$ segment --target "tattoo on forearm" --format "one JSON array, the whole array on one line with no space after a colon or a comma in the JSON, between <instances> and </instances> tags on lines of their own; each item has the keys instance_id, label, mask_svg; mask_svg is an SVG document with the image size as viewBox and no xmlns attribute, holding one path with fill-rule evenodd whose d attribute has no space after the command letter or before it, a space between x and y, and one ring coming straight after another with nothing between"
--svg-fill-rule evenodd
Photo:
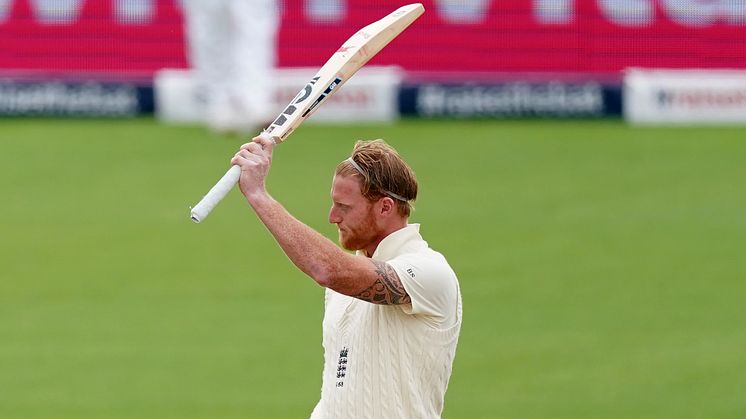
<instances>
[{"instance_id":1,"label":"tattoo on forearm","mask_svg":"<svg viewBox=\"0 0 746 419\"><path fill-rule=\"evenodd\" d=\"M384 262L373 260L371 262L375 265L378 278L375 283L355 297L375 304L389 305L408 304L411 300L394 269L391 266Z\"/></svg>"}]
</instances>

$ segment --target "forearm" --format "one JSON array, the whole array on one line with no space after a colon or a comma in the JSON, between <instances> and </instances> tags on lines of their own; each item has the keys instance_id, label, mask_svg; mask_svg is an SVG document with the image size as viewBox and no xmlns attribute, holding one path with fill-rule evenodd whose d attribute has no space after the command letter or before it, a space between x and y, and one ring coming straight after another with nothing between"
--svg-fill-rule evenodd
<instances>
[{"instance_id":1,"label":"forearm","mask_svg":"<svg viewBox=\"0 0 746 419\"><path fill-rule=\"evenodd\" d=\"M294 217L278 202L265 192L260 192L246 197L249 203L257 215L292 262L302 271L308 275L321 285L326 287L330 286L332 278L344 263L344 259L352 256L344 252L331 241Z\"/></svg>"},{"instance_id":2,"label":"forearm","mask_svg":"<svg viewBox=\"0 0 746 419\"><path fill-rule=\"evenodd\" d=\"M241 167L239 187L253 209L286 254L297 267L321 285L337 292L377 304L401 304L409 302L409 297L395 270L385 262L373 260L367 257L353 255L345 252L328 239L292 216L286 209L266 192L265 181L271 162L274 143L268 138L257 136L249 143L243 145L230 162ZM392 216L394 209L392 198L380 200L380 216ZM346 179L340 188L355 196L350 188L356 189L360 187L352 180ZM392 231L406 226L406 219L395 218L389 227ZM330 212L330 222L340 225L342 220L338 213L334 211L337 201ZM382 238L378 238L378 242L371 242L368 247L374 248ZM340 203L345 212L352 206ZM357 202L366 199L361 195L357 195ZM359 202L357 208L370 208ZM332 186L334 192L339 186ZM365 250L372 254L374 250Z\"/></svg>"}]
</instances>

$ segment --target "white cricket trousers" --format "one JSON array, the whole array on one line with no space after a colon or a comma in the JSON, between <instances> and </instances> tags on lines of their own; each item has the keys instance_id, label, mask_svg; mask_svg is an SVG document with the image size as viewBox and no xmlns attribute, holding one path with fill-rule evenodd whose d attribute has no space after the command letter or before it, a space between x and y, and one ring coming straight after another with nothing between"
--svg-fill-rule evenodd
<instances>
[{"instance_id":1,"label":"white cricket trousers","mask_svg":"<svg viewBox=\"0 0 746 419\"><path fill-rule=\"evenodd\" d=\"M227 129L254 128L256 124L267 122L273 115L270 103L273 84L272 72L276 64L276 35L279 23L279 12L276 0L183 0L188 44L188 57L196 77L198 91L202 92L206 107L205 111L208 124Z\"/></svg>"}]
</instances>

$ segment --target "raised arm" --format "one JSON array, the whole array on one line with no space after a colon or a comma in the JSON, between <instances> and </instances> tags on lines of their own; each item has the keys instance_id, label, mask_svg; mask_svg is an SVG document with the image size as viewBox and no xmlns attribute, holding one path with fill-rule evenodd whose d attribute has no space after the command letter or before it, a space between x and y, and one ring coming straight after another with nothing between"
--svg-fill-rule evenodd
<instances>
[{"instance_id":1,"label":"raised arm","mask_svg":"<svg viewBox=\"0 0 746 419\"><path fill-rule=\"evenodd\" d=\"M395 270L384 262L376 261L364 256L348 254L330 240L295 218L278 202L267 193L265 186L265 180L271 164L273 143L256 136L253 142L243 145L230 163L241 166L240 189L251 206L285 253L296 266L322 286L327 287L337 292L377 304L405 304L411 302Z\"/></svg>"}]
</instances>

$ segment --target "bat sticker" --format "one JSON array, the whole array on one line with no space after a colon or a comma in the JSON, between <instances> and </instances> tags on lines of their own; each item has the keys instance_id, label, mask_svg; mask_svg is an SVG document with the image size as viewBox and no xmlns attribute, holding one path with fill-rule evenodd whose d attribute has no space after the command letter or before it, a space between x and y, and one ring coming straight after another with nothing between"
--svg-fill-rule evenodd
<instances>
[{"instance_id":1,"label":"bat sticker","mask_svg":"<svg viewBox=\"0 0 746 419\"><path fill-rule=\"evenodd\" d=\"M319 77L317 76L310 80L306 85L296 96L291 102L282 112L271 125L267 131L270 132L276 128L283 125L287 121L287 117L291 116L297 111L297 107L295 105L307 100L311 93L314 85L318 81Z\"/></svg>"},{"instance_id":2,"label":"bat sticker","mask_svg":"<svg viewBox=\"0 0 746 419\"><path fill-rule=\"evenodd\" d=\"M303 118L307 117L319 104L323 102L326 98L342 81L342 78L336 77L316 100L302 115Z\"/></svg>"},{"instance_id":3,"label":"bat sticker","mask_svg":"<svg viewBox=\"0 0 746 419\"><path fill-rule=\"evenodd\" d=\"M305 100L310 96L312 89L313 85L318 81L319 77L317 77L319 76L315 77L296 95L296 99L291 103L293 103L297 104Z\"/></svg>"}]
</instances>

